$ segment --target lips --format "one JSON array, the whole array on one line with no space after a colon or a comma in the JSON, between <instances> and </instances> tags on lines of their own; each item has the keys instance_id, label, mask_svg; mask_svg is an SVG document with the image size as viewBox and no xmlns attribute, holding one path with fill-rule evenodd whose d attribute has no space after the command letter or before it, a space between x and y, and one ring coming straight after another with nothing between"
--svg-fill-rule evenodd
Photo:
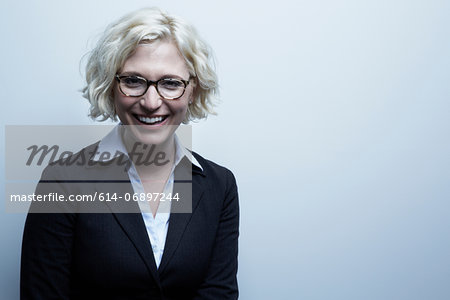
<instances>
[{"instance_id":1,"label":"lips","mask_svg":"<svg viewBox=\"0 0 450 300\"><path fill-rule=\"evenodd\" d=\"M135 118L141 123L148 125L157 125L163 123L168 117L168 115L151 116L151 117L139 115L134 115Z\"/></svg>"}]
</instances>

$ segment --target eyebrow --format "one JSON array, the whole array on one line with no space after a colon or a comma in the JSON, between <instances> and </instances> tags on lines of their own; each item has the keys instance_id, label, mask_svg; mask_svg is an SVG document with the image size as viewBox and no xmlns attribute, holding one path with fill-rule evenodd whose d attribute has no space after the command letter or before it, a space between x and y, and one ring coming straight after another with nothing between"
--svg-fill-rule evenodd
<instances>
[{"instance_id":1,"label":"eyebrow","mask_svg":"<svg viewBox=\"0 0 450 300\"><path fill-rule=\"evenodd\" d=\"M136 76L144 78L148 80L150 80L149 79L141 74L141 73L133 71L126 71L128 72L123 72L119 75L122 76ZM157 80L161 79L170 78L174 78L184 80L184 79L182 76L174 74L172 74L168 73L170 74L165 74L157 79Z\"/></svg>"}]
</instances>

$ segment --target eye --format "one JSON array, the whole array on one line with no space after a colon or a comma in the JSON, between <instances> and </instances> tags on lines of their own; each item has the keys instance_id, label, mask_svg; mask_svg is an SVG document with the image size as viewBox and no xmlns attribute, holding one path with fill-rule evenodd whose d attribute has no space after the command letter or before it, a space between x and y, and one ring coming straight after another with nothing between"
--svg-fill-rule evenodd
<instances>
[{"instance_id":1,"label":"eye","mask_svg":"<svg viewBox=\"0 0 450 300\"><path fill-rule=\"evenodd\" d=\"M182 88L184 88L184 84L181 80L168 78L166 79L160 80L158 84L159 88L161 88L171 90L176 90Z\"/></svg>"},{"instance_id":2,"label":"eye","mask_svg":"<svg viewBox=\"0 0 450 300\"><path fill-rule=\"evenodd\" d=\"M144 80L138 77L130 76L125 77L121 78L121 82L130 88L139 87L146 84Z\"/></svg>"}]
</instances>

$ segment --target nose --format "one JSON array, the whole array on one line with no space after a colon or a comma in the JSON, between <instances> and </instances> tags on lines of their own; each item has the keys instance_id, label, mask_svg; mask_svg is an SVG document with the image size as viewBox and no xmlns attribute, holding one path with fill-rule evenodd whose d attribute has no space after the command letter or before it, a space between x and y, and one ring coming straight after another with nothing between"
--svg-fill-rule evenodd
<instances>
[{"instance_id":1,"label":"nose","mask_svg":"<svg viewBox=\"0 0 450 300\"><path fill-rule=\"evenodd\" d=\"M156 89L155 85L151 85L148 89L146 93L143 95L139 101L140 105L146 109L150 111L153 111L158 109L162 104L162 100Z\"/></svg>"}]
</instances>

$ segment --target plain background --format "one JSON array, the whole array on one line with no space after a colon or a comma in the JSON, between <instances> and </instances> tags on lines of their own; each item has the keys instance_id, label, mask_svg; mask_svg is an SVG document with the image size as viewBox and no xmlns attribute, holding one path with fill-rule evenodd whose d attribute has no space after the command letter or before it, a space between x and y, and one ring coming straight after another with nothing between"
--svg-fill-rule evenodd
<instances>
[{"instance_id":1,"label":"plain background","mask_svg":"<svg viewBox=\"0 0 450 300\"><path fill-rule=\"evenodd\" d=\"M0 89L2 102L1 125L38 124L94 124L87 117L88 106L78 90L84 85L79 60L92 46L106 25L129 11L146 6L158 6L191 21L215 51L222 103L217 109L218 115L194 125L193 148L202 155L230 168L238 178L241 206L241 222L239 279L241 299L450 299L450 2L429 0L327 1L106 1L21 1L3 0L0 5L1 58ZM25 214L6 214L1 210L0 299L18 299L21 238ZM3 141L0 155L5 156Z\"/></svg>"}]
</instances>

